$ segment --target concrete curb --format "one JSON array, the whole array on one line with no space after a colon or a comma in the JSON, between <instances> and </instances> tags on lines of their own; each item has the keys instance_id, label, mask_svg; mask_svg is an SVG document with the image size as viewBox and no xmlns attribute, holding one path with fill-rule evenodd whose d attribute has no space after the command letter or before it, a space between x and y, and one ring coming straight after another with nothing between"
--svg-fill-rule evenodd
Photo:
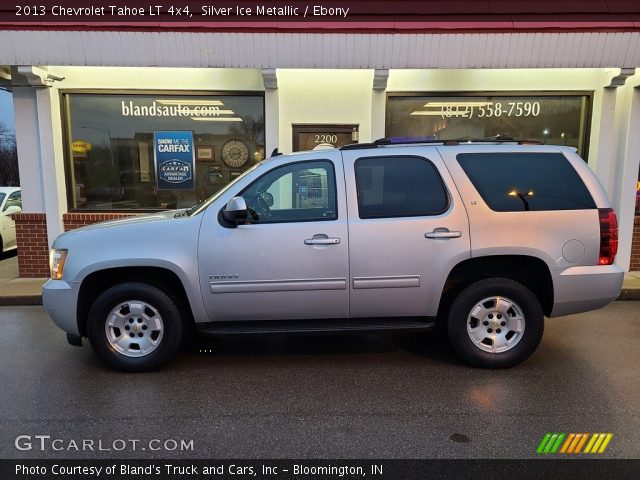
<instances>
[{"instance_id":1,"label":"concrete curb","mask_svg":"<svg viewBox=\"0 0 640 480\"><path fill-rule=\"evenodd\" d=\"M635 288L631 289L627 289L623 288L620 295L619 296L616 300L617 301L640 301L640 289Z\"/></svg>"},{"instance_id":2,"label":"concrete curb","mask_svg":"<svg viewBox=\"0 0 640 480\"><path fill-rule=\"evenodd\" d=\"M0 306L21 306L38 305L42 305L42 295L27 295L29 296L10 297L8 296L4 297L0 296Z\"/></svg>"}]
</instances>

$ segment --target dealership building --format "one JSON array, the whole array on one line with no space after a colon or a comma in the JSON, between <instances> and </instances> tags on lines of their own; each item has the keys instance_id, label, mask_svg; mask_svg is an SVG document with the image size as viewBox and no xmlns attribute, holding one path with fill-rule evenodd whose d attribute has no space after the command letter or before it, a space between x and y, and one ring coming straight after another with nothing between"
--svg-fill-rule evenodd
<instances>
[{"instance_id":1,"label":"dealership building","mask_svg":"<svg viewBox=\"0 0 640 480\"><path fill-rule=\"evenodd\" d=\"M637 207L640 155L640 28L632 2L618 12L605 11L580 19L566 6L539 1L553 12L519 11L480 21L459 11L477 2L449 2L458 12L441 12L419 22L319 23L308 24L148 23L108 24L0 23L0 87L13 91L23 211L15 215L20 275L26 278L48 276L48 247L61 232L99 221L170 208L188 207L214 193L277 148L283 153L325 146L371 141L381 137L474 138L503 135L575 147L602 182L618 214L620 246L616 264L627 270L640 270L640 216ZM158 132L190 132L193 149L193 171L189 189L161 186L155 160ZM593 9L601 2L584 2Z\"/></svg>"}]
</instances>

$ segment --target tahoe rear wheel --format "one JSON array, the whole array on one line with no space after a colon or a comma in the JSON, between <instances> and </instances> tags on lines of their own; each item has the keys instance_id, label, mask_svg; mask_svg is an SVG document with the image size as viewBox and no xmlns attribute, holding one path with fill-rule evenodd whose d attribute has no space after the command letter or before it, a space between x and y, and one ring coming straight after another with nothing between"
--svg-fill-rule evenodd
<instances>
[{"instance_id":1,"label":"tahoe rear wheel","mask_svg":"<svg viewBox=\"0 0 640 480\"><path fill-rule=\"evenodd\" d=\"M537 297L523 284L507 278L487 278L474 283L465 288L453 302L449 311L448 322L449 337L454 350L468 363L474 366L485 368L501 368L513 366L527 359L536 349L542 338L544 326L544 315Z\"/></svg>"},{"instance_id":2,"label":"tahoe rear wheel","mask_svg":"<svg viewBox=\"0 0 640 480\"><path fill-rule=\"evenodd\" d=\"M135 283L131 282L113 286L97 297L89 312L87 328L89 341L96 354L111 367L118 370L130 372L139 372L157 369L169 361L177 352L181 344L183 332L182 319L175 303L162 289L143 283Z\"/></svg>"}]
</instances>

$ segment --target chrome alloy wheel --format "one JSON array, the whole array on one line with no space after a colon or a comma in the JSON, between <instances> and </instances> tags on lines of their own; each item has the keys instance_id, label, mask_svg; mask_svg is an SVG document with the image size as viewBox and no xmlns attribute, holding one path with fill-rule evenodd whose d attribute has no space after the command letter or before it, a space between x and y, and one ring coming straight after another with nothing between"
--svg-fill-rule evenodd
<instances>
[{"instance_id":1,"label":"chrome alloy wheel","mask_svg":"<svg viewBox=\"0 0 640 480\"><path fill-rule=\"evenodd\" d=\"M105 324L105 332L108 343L117 352L128 357L140 357L148 355L156 349L162 341L164 326L162 319L157 309L144 301L136 300L129 300L119 304L108 314Z\"/></svg>"},{"instance_id":2,"label":"chrome alloy wheel","mask_svg":"<svg viewBox=\"0 0 640 480\"><path fill-rule=\"evenodd\" d=\"M523 336L525 328L525 317L519 305L509 298L498 296L493 296L484 299L475 304L467 318L467 333L475 346L488 353L501 353L509 350L519 343Z\"/></svg>"}]
</instances>

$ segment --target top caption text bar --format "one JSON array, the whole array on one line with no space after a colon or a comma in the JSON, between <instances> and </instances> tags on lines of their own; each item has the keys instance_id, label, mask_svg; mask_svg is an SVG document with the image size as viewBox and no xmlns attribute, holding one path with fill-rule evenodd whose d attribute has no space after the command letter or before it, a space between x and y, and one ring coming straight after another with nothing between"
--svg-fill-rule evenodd
<instances>
[{"instance_id":1,"label":"top caption text bar","mask_svg":"<svg viewBox=\"0 0 640 480\"><path fill-rule=\"evenodd\" d=\"M52 24L77 25L107 24L120 25L169 24L186 28L230 24L238 26L258 27L282 25L284 29L318 25L375 25L383 27L451 29L467 28L516 29L539 28L585 28L640 29L640 3L623 0L584 0L580 2L559 2L555 0L522 1L500 0L316 0L263 1L259 0L210 1L204 0L34 0L27 2L14 0L5 2L0 7L0 25L17 27L21 25L45 27Z\"/></svg>"}]
</instances>

